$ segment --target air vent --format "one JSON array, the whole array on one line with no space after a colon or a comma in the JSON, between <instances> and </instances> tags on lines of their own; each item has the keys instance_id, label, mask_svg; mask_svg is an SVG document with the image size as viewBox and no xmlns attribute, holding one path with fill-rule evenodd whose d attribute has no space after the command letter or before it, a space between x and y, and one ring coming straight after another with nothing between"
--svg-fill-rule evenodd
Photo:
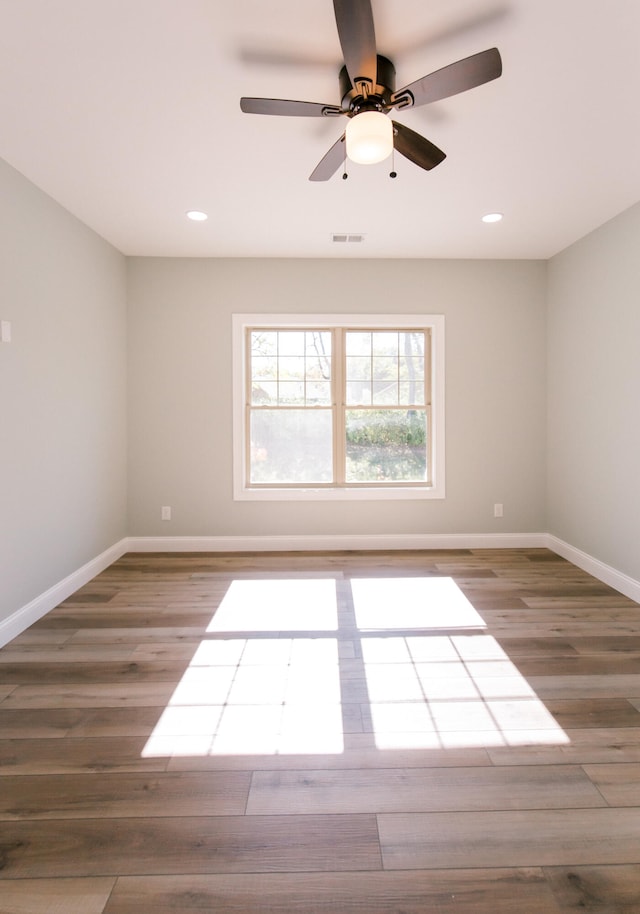
<instances>
[{"instance_id":1,"label":"air vent","mask_svg":"<svg viewBox=\"0 0 640 914\"><path fill-rule=\"evenodd\" d=\"M363 243L365 235L361 234L338 234L334 233L332 236L333 243Z\"/></svg>"}]
</instances>

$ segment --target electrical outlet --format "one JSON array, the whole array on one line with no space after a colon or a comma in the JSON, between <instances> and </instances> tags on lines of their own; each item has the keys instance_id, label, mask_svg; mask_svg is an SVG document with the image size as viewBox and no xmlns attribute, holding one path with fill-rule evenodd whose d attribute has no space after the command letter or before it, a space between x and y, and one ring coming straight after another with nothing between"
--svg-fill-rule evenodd
<instances>
[{"instance_id":1,"label":"electrical outlet","mask_svg":"<svg viewBox=\"0 0 640 914\"><path fill-rule=\"evenodd\" d=\"M170 506L161 506L161 521L171 521L171 512L172 510Z\"/></svg>"},{"instance_id":2,"label":"electrical outlet","mask_svg":"<svg viewBox=\"0 0 640 914\"><path fill-rule=\"evenodd\" d=\"M503 504L499 503L495 503L494 506L494 517L497 518L502 518L503 516Z\"/></svg>"}]
</instances>

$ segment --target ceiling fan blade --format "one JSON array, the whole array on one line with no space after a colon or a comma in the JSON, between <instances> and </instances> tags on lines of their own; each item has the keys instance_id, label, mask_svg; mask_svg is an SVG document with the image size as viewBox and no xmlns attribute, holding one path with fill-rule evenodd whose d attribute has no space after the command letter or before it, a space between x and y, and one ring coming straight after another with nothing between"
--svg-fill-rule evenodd
<instances>
[{"instance_id":1,"label":"ceiling fan blade","mask_svg":"<svg viewBox=\"0 0 640 914\"><path fill-rule=\"evenodd\" d=\"M334 0L334 10L339 38L346 68L353 86L360 81L368 81L375 87L377 80L377 54L373 15L370 0Z\"/></svg>"},{"instance_id":2,"label":"ceiling fan blade","mask_svg":"<svg viewBox=\"0 0 640 914\"><path fill-rule=\"evenodd\" d=\"M499 77L502 72L502 61L497 48L492 48L451 64L408 85L394 93L391 98L391 105L401 108L423 105L455 95Z\"/></svg>"},{"instance_id":3,"label":"ceiling fan blade","mask_svg":"<svg viewBox=\"0 0 640 914\"><path fill-rule=\"evenodd\" d=\"M309 181L324 181L329 180L344 161L346 153L345 140L346 134L343 134L334 144L323 157L309 177Z\"/></svg>"},{"instance_id":4,"label":"ceiling fan blade","mask_svg":"<svg viewBox=\"0 0 640 914\"><path fill-rule=\"evenodd\" d=\"M447 155L424 137L402 124L393 121L394 133L394 147L398 152L423 169L430 170L442 162Z\"/></svg>"},{"instance_id":5,"label":"ceiling fan blade","mask_svg":"<svg viewBox=\"0 0 640 914\"><path fill-rule=\"evenodd\" d=\"M242 97L240 101L241 110L246 113L270 115L314 117L337 116L344 113L340 107L326 104L292 100L260 98Z\"/></svg>"}]
</instances>

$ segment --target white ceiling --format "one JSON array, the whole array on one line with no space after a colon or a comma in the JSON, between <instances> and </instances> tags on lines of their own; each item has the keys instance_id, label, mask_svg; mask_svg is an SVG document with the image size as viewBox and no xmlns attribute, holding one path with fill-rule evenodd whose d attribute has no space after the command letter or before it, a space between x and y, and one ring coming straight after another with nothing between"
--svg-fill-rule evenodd
<instances>
[{"instance_id":1,"label":"white ceiling","mask_svg":"<svg viewBox=\"0 0 640 914\"><path fill-rule=\"evenodd\" d=\"M310 183L307 176L344 129L345 120L244 115L238 106L241 95L289 98L339 104L338 74L342 61L331 0L23 0L0 0L0 156L125 254L169 256L548 258L640 199L640 0L421 0L372 0L378 50L396 64L398 88L458 59L497 45L503 60L503 77L451 99L393 115L447 152L446 161L429 173L396 156L397 180L389 179L390 165L350 166L346 182L339 171L328 183ZM333 232L363 233L364 243L338 245L330 241ZM210 220L196 225L184 218L186 209L205 210ZM506 214L502 223L486 226L479 218L496 209Z\"/></svg>"}]
</instances>

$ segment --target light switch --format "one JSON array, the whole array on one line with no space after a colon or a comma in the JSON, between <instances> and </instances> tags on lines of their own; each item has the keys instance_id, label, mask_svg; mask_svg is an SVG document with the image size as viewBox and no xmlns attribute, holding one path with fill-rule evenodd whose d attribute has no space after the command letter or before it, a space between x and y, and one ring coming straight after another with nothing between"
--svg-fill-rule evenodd
<instances>
[{"instance_id":1,"label":"light switch","mask_svg":"<svg viewBox=\"0 0 640 914\"><path fill-rule=\"evenodd\" d=\"M11 342L11 322L3 319L0 323L0 342L7 343Z\"/></svg>"}]
</instances>

